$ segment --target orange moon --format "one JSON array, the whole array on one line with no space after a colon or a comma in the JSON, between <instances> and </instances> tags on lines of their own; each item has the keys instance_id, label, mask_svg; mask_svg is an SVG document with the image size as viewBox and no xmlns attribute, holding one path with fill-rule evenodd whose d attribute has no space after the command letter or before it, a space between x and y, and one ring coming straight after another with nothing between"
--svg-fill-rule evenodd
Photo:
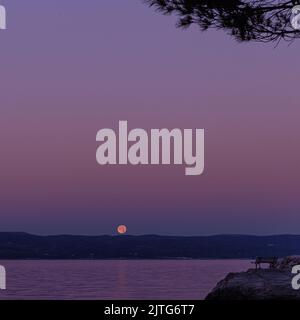
<instances>
[{"instance_id":1,"label":"orange moon","mask_svg":"<svg viewBox=\"0 0 300 320\"><path fill-rule=\"evenodd\" d=\"M125 234L127 231L127 227L124 225L119 225L117 229L118 233L121 234Z\"/></svg>"}]
</instances>

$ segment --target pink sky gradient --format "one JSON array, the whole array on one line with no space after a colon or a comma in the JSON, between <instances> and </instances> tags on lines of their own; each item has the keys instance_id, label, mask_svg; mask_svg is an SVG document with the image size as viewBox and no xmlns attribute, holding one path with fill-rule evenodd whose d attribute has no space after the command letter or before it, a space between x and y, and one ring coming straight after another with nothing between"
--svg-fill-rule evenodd
<instances>
[{"instance_id":1,"label":"pink sky gradient","mask_svg":"<svg viewBox=\"0 0 300 320\"><path fill-rule=\"evenodd\" d=\"M299 42L289 46L283 42L275 49L273 44L239 44L221 32L200 33L197 27L184 31L174 28L174 19L154 12L139 0L129 1L106 0L72 1L2 0L8 11L8 30L0 33L0 72L1 78L0 101L0 191L1 230L34 232L39 234L70 233L92 234L113 233L117 225L126 224L130 234L158 233L163 234L188 234L243 233L265 234L276 233L299 233L300 219L300 168ZM184 166L135 167L131 166L100 167L95 161L96 133L100 128L111 127L116 128L119 120L129 120L129 128L206 128L206 148L205 171L202 176L184 176Z\"/></svg>"}]
</instances>

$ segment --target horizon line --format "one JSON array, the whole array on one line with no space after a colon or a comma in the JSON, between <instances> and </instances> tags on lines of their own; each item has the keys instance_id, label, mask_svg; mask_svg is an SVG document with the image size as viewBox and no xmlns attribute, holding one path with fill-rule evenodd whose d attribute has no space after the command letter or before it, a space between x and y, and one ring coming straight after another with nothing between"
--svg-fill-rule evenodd
<instances>
[{"instance_id":1,"label":"horizon line","mask_svg":"<svg viewBox=\"0 0 300 320\"><path fill-rule=\"evenodd\" d=\"M196 234L190 235L180 235L158 234L151 233L143 234L88 234L78 234L68 233L46 234L37 234L24 231L0 231L0 235L3 234L21 234L33 236L44 237L66 236L81 237L138 237L144 237L148 236L165 237L175 237L179 238L198 237L207 237L228 236L232 236L265 237L270 237L291 236L300 236L300 234L292 233L265 234L261 234L239 233L223 233L195 235Z\"/></svg>"}]
</instances>

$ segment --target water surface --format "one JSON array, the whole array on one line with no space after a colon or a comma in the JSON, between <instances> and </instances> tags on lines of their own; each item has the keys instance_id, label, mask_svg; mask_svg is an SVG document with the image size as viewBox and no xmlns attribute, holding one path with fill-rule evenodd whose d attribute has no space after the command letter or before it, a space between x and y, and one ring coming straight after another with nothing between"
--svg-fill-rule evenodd
<instances>
[{"instance_id":1,"label":"water surface","mask_svg":"<svg viewBox=\"0 0 300 320\"><path fill-rule=\"evenodd\" d=\"M39 261L25 260L23 261L0 261L0 265L6 267L7 277L7 290L0 290L0 299L203 299L207 294L227 273L247 270L252 265L246 260L83 260L67 261L63 260L57 261Z\"/></svg>"}]
</instances>

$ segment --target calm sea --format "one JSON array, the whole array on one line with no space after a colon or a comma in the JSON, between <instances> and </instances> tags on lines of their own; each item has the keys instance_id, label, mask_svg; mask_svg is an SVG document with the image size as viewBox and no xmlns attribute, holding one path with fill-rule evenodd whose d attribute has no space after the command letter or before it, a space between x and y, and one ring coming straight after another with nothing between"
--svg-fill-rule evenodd
<instances>
[{"instance_id":1,"label":"calm sea","mask_svg":"<svg viewBox=\"0 0 300 320\"><path fill-rule=\"evenodd\" d=\"M7 290L0 290L0 299L203 299L206 295L227 273L232 272L244 271L251 267L250 261L241 260L116 260L40 261L29 261L0 261L0 265L6 267L7 277Z\"/></svg>"}]
</instances>

